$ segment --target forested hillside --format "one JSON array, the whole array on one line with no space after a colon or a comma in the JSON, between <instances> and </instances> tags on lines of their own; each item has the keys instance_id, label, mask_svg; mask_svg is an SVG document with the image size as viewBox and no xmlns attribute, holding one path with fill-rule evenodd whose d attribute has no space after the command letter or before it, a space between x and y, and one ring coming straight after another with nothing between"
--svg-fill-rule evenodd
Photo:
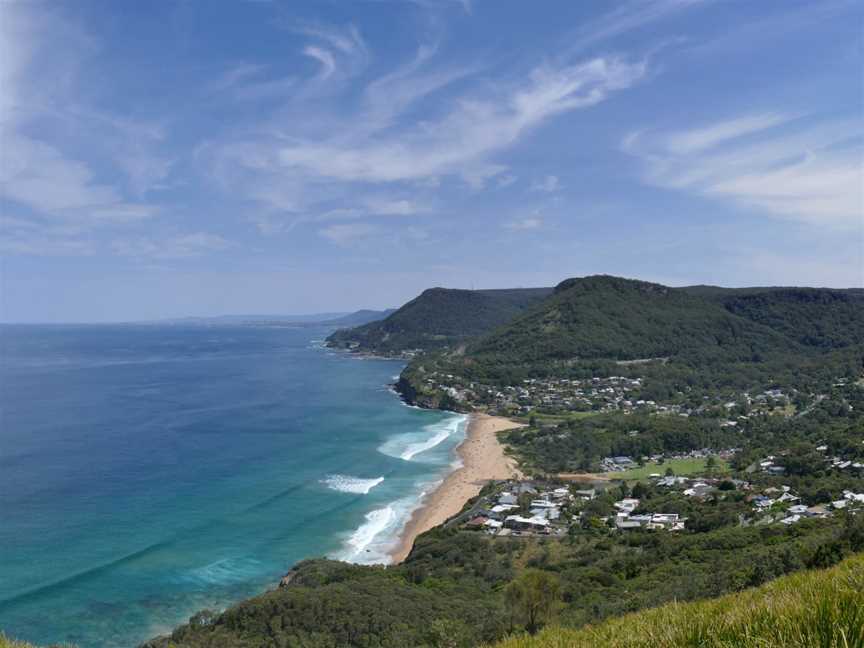
<instances>
[{"instance_id":1,"label":"forested hillside","mask_svg":"<svg viewBox=\"0 0 864 648\"><path fill-rule=\"evenodd\" d=\"M465 380L497 385L512 385L533 377L579 377L618 375L643 376L661 391L680 391L689 385L710 388L733 386L740 389L765 388L776 382L805 388L812 377L822 380L828 375L858 375L864 355L864 300L859 292L824 289L789 288L770 289L672 288L650 283L607 276L568 279L557 286L553 294L495 330L470 342L463 354L444 354L415 361L405 372L404 387L423 391L417 378L418 368L456 375Z\"/></svg>"},{"instance_id":2,"label":"forested hillside","mask_svg":"<svg viewBox=\"0 0 864 648\"><path fill-rule=\"evenodd\" d=\"M350 348L362 351L386 354L397 354L406 350L452 347L470 338L484 334L507 322L551 293L551 289L467 290L433 288L427 290L384 319L361 326L337 331L328 338L328 344L338 348Z\"/></svg>"},{"instance_id":3,"label":"forested hillside","mask_svg":"<svg viewBox=\"0 0 864 648\"><path fill-rule=\"evenodd\" d=\"M676 356L708 356L723 355L734 358L750 358L757 349L770 350L782 348L787 340L768 328L732 314L718 304L657 284L606 276L566 280L556 287L554 295L501 329L481 339L468 350L473 356L502 355L514 362L532 362L540 360L565 361L592 359L630 360Z\"/></svg>"},{"instance_id":4,"label":"forested hillside","mask_svg":"<svg viewBox=\"0 0 864 648\"><path fill-rule=\"evenodd\" d=\"M674 600L683 601L715 596L759 584L775 576L810 567L830 566L851 552L864 550L863 521L813 520L790 528L779 526L742 528L722 521L685 535L651 532L613 534L598 528L566 538L489 538L483 534L438 528L421 536L406 563L390 568L354 566L330 561L306 561L292 571L290 584L239 604L220 614L201 612L169 636L149 642L145 648L274 648L283 646L326 647L468 647L500 639L525 627L520 608L506 597L507 587L527 574L545 574L558 586L555 622L572 628Z\"/></svg>"}]
</instances>

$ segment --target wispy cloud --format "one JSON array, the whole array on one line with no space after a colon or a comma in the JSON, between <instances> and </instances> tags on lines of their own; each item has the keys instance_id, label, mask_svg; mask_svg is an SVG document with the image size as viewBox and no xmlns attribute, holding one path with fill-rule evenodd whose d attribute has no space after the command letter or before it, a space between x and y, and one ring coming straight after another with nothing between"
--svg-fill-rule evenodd
<instances>
[{"instance_id":1,"label":"wispy cloud","mask_svg":"<svg viewBox=\"0 0 864 648\"><path fill-rule=\"evenodd\" d=\"M790 116L774 113L766 114L745 116L688 131L671 134L668 139L668 147L670 152L677 155L685 155L705 150L734 139L750 134L759 132L788 121Z\"/></svg>"},{"instance_id":2,"label":"wispy cloud","mask_svg":"<svg viewBox=\"0 0 864 648\"><path fill-rule=\"evenodd\" d=\"M111 249L117 255L137 258L167 260L187 259L201 256L208 253L225 250L231 244L224 238L215 234L204 232L195 232L163 238L141 237L118 239L112 242Z\"/></svg>"},{"instance_id":3,"label":"wispy cloud","mask_svg":"<svg viewBox=\"0 0 864 648\"><path fill-rule=\"evenodd\" d=\"M87 104L76 90L76 81L84 73L87 57L98 49L94 40L72 20L40 5L2 3L0 7L0 40L3 44L0 54L0 138L3 148L3 163L0 167L0 197L10 202L22 219L30 219L41 234L28 233L31 241L42 240L42 245L17 245L19 253L42 249L63 251L85 249L76 239L66 246L61 243L62 231L55 227L59 222L68 232L135 223L155 217L160 209L142 198L167 177L174 161L156 152L165 134L159 125L109 113Z\"/></svg>"},{"instance_id":4,"label":"wispy cloud","mask_svg":"<svg viewBox=\"0 0 864 648\"><path fill-rule=\"evenodd\" d=\"M536 180L531 186L531 190L534 191L546 193L553 193L558 191L562 188L558 177L554 175L548 175L543 178Z\"/></svg>"},{"instance_id":5,"label":"wispy cloud","mask_svg":"<svg viewBox=\"0 0 864 648\"><path fill-rule=\"evenodd\" d=\"M304 48L303 52L306 56L315 60L322 66L318 76L323 80L328 78L332 75L336 68L335 58L328 50L311 45Z\"/></svg>"},{"instance_id":6,"label":"wispy cloud","mask_svg":"<svg viewBox=\"0 0 864 648\"><path fill-rule=\"evenodd\" d=\"M311 140L302 136L302 124L293 125L298 132L271 141L229 142L219 147L216 155L222 164L235 165L235 177L254 171L257 180L272 173L270 180L280 183L300 178L307 183L333 182L378 184L409 181L413 182L448 176L460 177L474 186L481 186L485 180L506 171L506 166L494 162L491 156L510 147L534 128L555 116L599 103L615 92L627 88L641 79L645 73L645 63L615 58L600 58L564 67L538 66L525 78L493 87L485 96L465 95L448 100L443 116L433 121L410 120L403 127L369 132L368 124L348 116L331 125L333 133L329 138ZM396 96L416 98L439 84L418 84L415 77L409 75L401 80ZM268 196L259 189L251 189L257 198L278 209L285 209L285 201L267 201ZM386 82L392 86L396 81L391 78Z\"/></svg>"},{"instance_id":7,"label":"wispy cloud","mask_svg":"<svg viewBox=\"0 0 864 648\"><path fill-rule=\"evenodd\" d=\"M344 223L340 224L334 224L321 229L317 233L335 244L343 247L347 247L362 239L364 239L376 232L376 228L372 225L364 223Z\"/></svg>"},{"instance_id":8,"label":"wispy cloud","mask_svg":"<svg viewBox=\"0 0 864 648\"><path fill-rule=\"evenodd\" d=\"M576 29L570 39L571 44L569 49L570 53L583 51L594 44L614 38L620 35L640 28L696 6L708 4L713 0L629 0L625 2L616 4L612 10L582 25Z\"/></svg>"},{"instance_id":9,"label":"wispy cloud","mask_svg":"<svg viewBox=\"0 0 864 648\"><path fill-rule=\"evenodd\" d=\"M543 225L543 220L537 214L533 215L533 216L515 220L509 222L504 225L506 229L519 231L530 230L535 230L541 228Z\"/></svg>"},{"instance_id":10,"label":"wispy cloud","mask_svg":"<svg viewBox=\"0 0 864 648\"><path fill-rule=\"evenodd\" d=\"M698 193L713 198L727 200L782 218L817 225L840 228L860 228L864 222L864 150L861 145L864 127L858 120L818 120L777 113L765 113L738 117L682 131L633 133L624 138L623 149L644 161L644 181L658 186Z\"/></svg>"}]
</instances>

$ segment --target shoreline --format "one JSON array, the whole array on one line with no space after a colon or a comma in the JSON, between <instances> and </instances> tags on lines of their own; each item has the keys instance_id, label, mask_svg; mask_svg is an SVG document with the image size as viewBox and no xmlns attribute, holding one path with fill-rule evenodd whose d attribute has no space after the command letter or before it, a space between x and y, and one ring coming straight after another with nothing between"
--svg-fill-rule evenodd
<instances>
[{"instance_id":1,"label":"shoreline","mask_svg":"<svg viewBox=\"0 0 864 648\"><path fill-rule=\"evenodd\" d=\"M522 426L510 419L483 414L471 413L465 439L456 449L463 465L447 475L438 487L424 498L423 502L413 513L401 532L396 546L389 554L392 564L398 564L404 561L413 548L414 542L419 535L441 524L461 511L467 501L477 495L489 480L500 480L521 476L514 459L504 454L504 446L497 441L496 432Z\"/></svg>"}]
</instances>

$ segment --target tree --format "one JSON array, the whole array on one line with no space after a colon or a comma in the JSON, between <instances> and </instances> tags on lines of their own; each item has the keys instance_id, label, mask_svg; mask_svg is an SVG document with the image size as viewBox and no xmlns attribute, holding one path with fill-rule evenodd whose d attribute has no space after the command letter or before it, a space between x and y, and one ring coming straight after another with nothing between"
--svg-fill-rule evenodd
<instances>
[{"instance_id":1,"label":"tree","mask_svg":"<svg viewBox=\"0 0 864 648\"><path fill-rule=\"evenodd\" d=\"M705 466L706 470L709 474L713 474L717 468L717 459L712 455L707 458Z\"/></svg>"},{"instance_id":2,"label":"tree","mask_svg":"<svg viewBox=\"0 0 864 648\"><path fill-rule=\"evenodd\" d=\"M560 598L561 589L559 580L556 576L548 572L537 569L526 569L521 575L508 584L505 590L505 599L512 617L520 619L526 629L530 634L534 634L539 630L543 623L549 620L555 612Z\"/></svg>"}]
</instances>

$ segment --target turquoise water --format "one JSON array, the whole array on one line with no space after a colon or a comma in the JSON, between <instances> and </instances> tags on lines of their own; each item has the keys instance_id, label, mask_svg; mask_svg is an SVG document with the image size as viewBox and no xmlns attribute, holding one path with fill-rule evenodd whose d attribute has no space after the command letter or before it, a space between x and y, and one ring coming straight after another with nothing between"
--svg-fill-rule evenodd
<instances>
[{"instance_id":1,"label":"turquoise water","mask_svg":"<svg viewBox=\"0 0 864 648\"><path fill-rule=\"evenodd\" d=\"M150 326L7 326L0 331L0 628L10 635L37 642L72 642L82 647L129 646L170 629L203 607L220 608L271 587L296 560L324 555L368 563L384 561L397 533L422 495L452 467L455 446L464 437L465 417L404 406L387 387L403 366L397 361L355 359L320 348L324 329Z\"/></svg>"}]
</instances>

